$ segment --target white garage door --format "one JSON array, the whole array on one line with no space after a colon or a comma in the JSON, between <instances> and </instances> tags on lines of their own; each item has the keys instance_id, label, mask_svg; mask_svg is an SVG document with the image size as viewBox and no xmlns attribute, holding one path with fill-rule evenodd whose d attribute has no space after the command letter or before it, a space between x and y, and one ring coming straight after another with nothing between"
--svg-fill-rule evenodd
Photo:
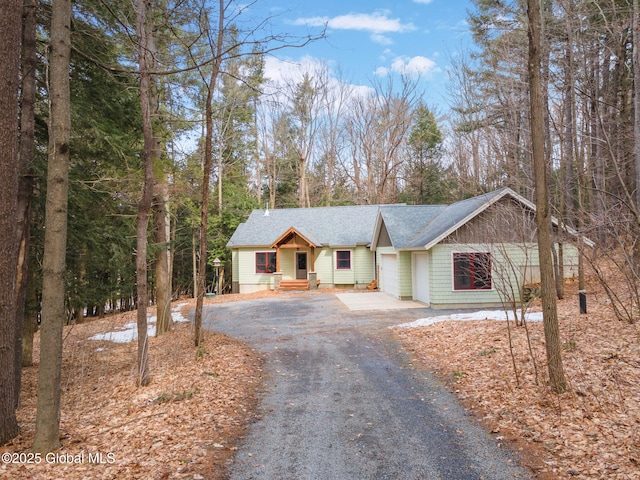
<instances>
[{"instance_id":1,"label":"white garage door","mask_svg":"<svg viewBox=\"0 0 640 480\"><path fill-rule=\"evenodd\" d=\"M413 273L413 299L419 301L428 305L430 303L429 296L429 274L428 270L429 266L429 259L427 253L419 253L413 255L413 263L412 267Z\"/></svg>"},{"instance_id":2,"label":"white garage door","mask_svg":"<svg viewBox=\"0 0 640 480\"><path fill-rule=\"evenodd\" d=\"M381 257L380 280L381 285L380 287L381 291L393 296L399 299L398 270L397 256L394 254L383 254Z\"/></svg>"}]
</instances>

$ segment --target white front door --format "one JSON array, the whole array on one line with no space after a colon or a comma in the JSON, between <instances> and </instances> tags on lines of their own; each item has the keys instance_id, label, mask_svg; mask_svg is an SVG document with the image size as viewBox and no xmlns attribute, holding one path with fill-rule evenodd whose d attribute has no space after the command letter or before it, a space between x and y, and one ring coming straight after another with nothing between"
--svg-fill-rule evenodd
<instances>
[{"instance_id":1,"label":"white front door","mask_svg":"<svg viewBox=\"0 0 640 480\"><path fill-rule=\"evenodd\" d=\"M428 305L430 303L429 294L429 260L428 253L415 253L412 255L413 259L412 267L413 275L412 282L413 280L413 299L419 301Z\"/></svg>"},{"instance_id":2,"label":"white front door","mask_svg":"<svg viewBox=\"0 0 640 480\"><path fill-rule=\"evenodd\" d=\"M382 254L380 257L381 261L380 278L381 282L380 289L383 292L393 296L399 299L398 270L397 254Z\"/></svg>"}]
</instances>

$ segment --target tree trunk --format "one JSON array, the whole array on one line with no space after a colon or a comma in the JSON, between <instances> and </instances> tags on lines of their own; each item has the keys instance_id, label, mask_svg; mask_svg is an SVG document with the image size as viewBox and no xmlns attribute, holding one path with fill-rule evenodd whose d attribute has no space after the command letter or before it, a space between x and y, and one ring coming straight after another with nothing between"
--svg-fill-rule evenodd
<instances>
[{"instance_id":1,"label":"tree trunk","mask_svg":"<svg viewBox=\"0 0 640 480\"><path fill-rule=\"evenodd\" d=\"M17 343L16 354L16 402L18 402L21 384L21 369L24 357L22 353L25 334L29 340L29 329L33 329L31 325L25 328L25 303L29 274L30 224L31 200L33 189L32 164L34 159L35 145L35 120L36 78L35 73L37 61L36 38L36 0L24 0L22 50L22 80L20 106L20 135L18 208L17 212L18 224L17 238L19 246L16 287L16 326L18 335L16 339ZM33 333L30 337L32 343Z\"/></svg>"},{"instance_id":2,"label":"tree trunk","mask_svg":"<svg viewBox=\"0 0 640 480\"><path fill-rule=\"evenodd\" d=\"M41 361L39 367L35 437L33 448L34 452L48 452L59 448L60 397L61 393L62 337L65 318L65 272L67 229L69 151L70 131L70 84L69 80L71 0L52 0L51 34L50 89L49 148L45 218L45 232L43 266L42 310L40 354Z\"/></svg>"},{"instance_id":3,"label":"tree trunk","mask_svg":"<svg viewBox=\"0 0 640 480\"><path fill-rule=\"evenodd\" d=\"M635 208L631 210L635 213L635 220L634 227L636 238L640 235L640 6L636 0L633 4L633 76L634 127L633 129L634 135L634 157L635 179ZM638 275L638 268L640 265L640 242L636 242L634 248L634 255L635 263L634 274Z\"/></svg>"},{"instance_id":4,"label":"tree trunk","mask_svg":"<svg viewBox=\"0 0 640 480\"><path fill-rule=\"evenodd\" d=\"M32 272L32 264L28 272L27 285L25 295L25 306L23 330L22 341L22 350L21 354L22 358L22 367L33 365L33 339L38 326L37 321L37 314L39 307L37 296L36 287Z\"/></svg>"},{"instance_id":5,"label":"tree trunk","mask_svg":"<svg viewBox=\"0 0 640 480\"><path fill-rule=\"evenodd\" d=\"M207 239L209 196L209 188L212 163L213 117L212 101L222 59L225 11L224 0L219 0L218 30L216 44L213 48L213 61L212 70L207 87L207 95L205 109L205 156L203 164L203 176L200 233L200 251L196 306L194 318L194 343L196 347L201 345L203 340L202 331L202 312L205 288L207 257Z\"/></svg>"},{"instance_id":6,"label":"tree trunk","mask_svg":"<svg viewBox=\"0 0 640 480\"><path fill-rule=\"evenodd\" d=\"M140 78L140 98L144 145L142 155L144 173L142 195L138 205L136 237L137 250L136 255L137 311L138 344L137 361L138 365L137 378L137 385L144 386L150 383L150 379L148 363L148 344L147 321L148 293L147 266L147 236L149 216L153 198L153 185L154 181L153 168L155 145L151 112L151 77L152 53L149 48L149 37L151 33L147 19L147 0L138 0L136 7L136 27L138 39L138 47Z\"/></svg>"},{"instance_id":7,"label":"tree trunk","mask_svg":"<svg viewBox=\"0 0 640 480\"><path fill-rule=\"evenodd\" d=\"M219 145L218 151L217 172L217 204L218 206L217 213L220 217L222 215L223 205L223 181L224 161L223 142L221 138Z\"/></svg>"},{"instance_id":8,"label":"tree trunk","mask_svg":"<svg viewBox=\"0 0 640 480\"><path fill-rule=\"evenodd\" d=\"M1 0L0 5L0 49L0 84L4 87L0 99L0 175L2 179L2 188L0 188L0 235L5 241L0 242L0 365L4 365L0 370L0 445L18 434L18 426L15 413L16 409L16 377L18 373L15 368L17 328L15 310L15 295L17 243L11 240L15 238L15 227L17 211L18 179L18 98L20 75L19 57L21 37L21 20L22 0Z\"/></svg>"},{"instance_id":9,"label":"tree trunk","mask_svg":"<svg viewBox=\"0 0 640 480\"><path fill-rule=\"evenodd\" d=\"M160 335L169 331L172 327L171 306L171 288L169 238L170 240L170 228L168 210L168 187L164 179L156 185L156 197L154 217L154 231L156 247L156 281L157 303L157 312L156 335Z\"/></svg>"},{"instance_id":10,"label":"tree trunk","mask_svg":"<svg viewBox=\"0 0 640 480\"><path fill-rule=\"evenodd\" d=\"M301 155L299 158L299 207L304 208L309 207L308 195L308 191L306 169L307 169L305 157Z\"/></svg>"},{"instance_id":11,"label":"tree trunk","mask_svg":"<svg viewBox=\"0 0 640 480\"><path fill-rule=\"evenodd\" d=\"M561 344L557 313L552 254L551 230L547 178L547 167L545 159L543 87L541 75L541 21L539 0L528 0L529 35L529 61L528 65L529 75L532 157L534 172L537 235L540 266L543 318L550 385L554 392L559 393L565 392L568 388L564 375L561 353Z\"/></svg>"},{"instance_id":12,"label":"tree trunk","mask_svg":"<svg viewBox=\"0 0 640 480\"><path fill-rule=\"evenodd\" d=\"M197 248L198 232L194 229L192 232L192 258L193 280L193 298L198 298L198 260L197 253L198 249Z\"/></svg>"},{"instance_id":13,"label":"tree trunk","mask_svg":"<svg viewBox=\"0 0 640 480\"><path fill-rule=\"evenodd\" d=\"M211 84L209 86L209 93L205 109L206 113L205 156L203 170L202 198L201 211L199 255L199 262L197 276L197 289L196 306L194 318L194 344L196 347L200 346L203 340L202 331L202 313L204 296L206 285L207 243L208 213L209 207L209 188L212 163L212 142L213 128L211 100L212 102L213 78L214 74L212 74Z\"/></svg>"}]
</instances>

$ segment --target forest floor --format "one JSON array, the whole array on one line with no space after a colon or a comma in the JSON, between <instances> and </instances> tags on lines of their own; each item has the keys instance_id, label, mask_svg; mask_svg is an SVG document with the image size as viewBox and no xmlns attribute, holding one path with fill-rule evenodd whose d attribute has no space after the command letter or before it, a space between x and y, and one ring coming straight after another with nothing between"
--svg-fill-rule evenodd
<instances>
[{"instance_id":1,"label":"forest floor","mask_svg":"<svg viewBox=\"0 0 640 480\"><path fill-rule=\"evenodd\" d=\"M152 380L149 386L139 389L135 385L137 342L118 343L88 339L96 334L121 330L125 324L136 321L136 311L65 327L64 332L60 441L62 446L57 453L39 457L29 453L34 438L39 354L39 333L34 340L34 366L24 369L18 418L21 430L19 437L1 447L0 479L184 479L223 479L226 466L255 411L255 395L262 382L262 363L258 355L237 341L216 333L205 332L204 347L197 349L193 346L193 330L188 323L175 323L171 332L158 337L150 336L149 363ZM238 296L231 295L205 300L205 304L237 300ZM193 307L195 301L178 302L185 316ZM155 308L150 308L149 313L155 314Z\"/></svg>"},{"instance_id":2,"label":"forest floor","mask_svg":"<svg viewBox=\"0 0 640 480\"><path fill-rule=\"evenodd\" d=\"M504 321L473 321L437 323L431 326L396 330L404 345L416 355L422 367L436 372L474 416L509 447L521 453L538 478L543 480L576 478L587 479L628 480L640 479L640 338L638 326L617 320L601 288L593 279L588 284L588 314L580 314L576 282L567 283L564 300L558 301L558 308L564 368L570 391L559 395L552 392L548 386L543 323L527 323L526 329ZM532 306L532 310L542 310L538 299Z\"/></svg>"},{"instance_id":3,"label":"forest floor","mask_svg":"<svg viewBox=\"0 0 640 480\"><path fill-rule=\"evenodd\" d=\"M225 471L255 412L256 394L263 383L261 358L245 346L220 334L206 333L204 349L194 349L191 329L187 323L176 323L171 333L150 338L151 385L138 389L135 384L136 342L122 343L88 340L93 334L111 331L135 319L135 311L77 325L65 327L62 385L61 448L57 454L39 458L29 453L34 434L39 337L35 335L34 366L24 369L21 405L18 411L21 435L1 448L0 478L50 479L54 478L205 479L225 479ZM637 326L617 321L597 284L589 282L589 314L579 315L575 283L568 283L565 299L558 303L565 371L571 391L558 396L548 389L542 323L527 323L527 330L502 321L441 322L427 327L393 330L422 366L436 372L477 418L508 447L520 452L539 479L640 479L640 339ZM205 300L205 304L240 300L248 296L228 295ZM185 315L193 306L192 300L181 307ZM279 295L270 291L248 297ZM514 355L510 356L509 329ZM535 362L529 352L528 337Z\"/></svg>"}]
</instances>

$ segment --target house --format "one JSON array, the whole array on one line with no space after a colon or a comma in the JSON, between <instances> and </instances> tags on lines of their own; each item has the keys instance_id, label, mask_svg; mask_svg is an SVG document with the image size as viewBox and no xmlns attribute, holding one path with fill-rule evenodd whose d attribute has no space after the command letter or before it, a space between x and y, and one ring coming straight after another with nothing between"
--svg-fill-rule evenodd
<instances>
[{"instance_id":1,"label":"house","mask_svg":"<svg viewBox=\"0 0 640 480\"><path fill-rule=\"evenodd\" d=\"M380 290L400 299L413 299L435 308L502 305L505 296L521 295L522 284L539 282L538 254L535 239L535 205L509 188L502 189L448 205L375 205L266 210L256 210L236 230L227 245L232 251L232 283L234 292L245 293L266 289L347 287L364 288L375 279ZM577 272L578 251L576 245L564 242L555 244L556 257L563 259L565 278ZM567 228L566 232L570 238L577 239L577 233ZM558 239L558 224L554 220L554 230Z\"/></svg>"}]
</instances>

